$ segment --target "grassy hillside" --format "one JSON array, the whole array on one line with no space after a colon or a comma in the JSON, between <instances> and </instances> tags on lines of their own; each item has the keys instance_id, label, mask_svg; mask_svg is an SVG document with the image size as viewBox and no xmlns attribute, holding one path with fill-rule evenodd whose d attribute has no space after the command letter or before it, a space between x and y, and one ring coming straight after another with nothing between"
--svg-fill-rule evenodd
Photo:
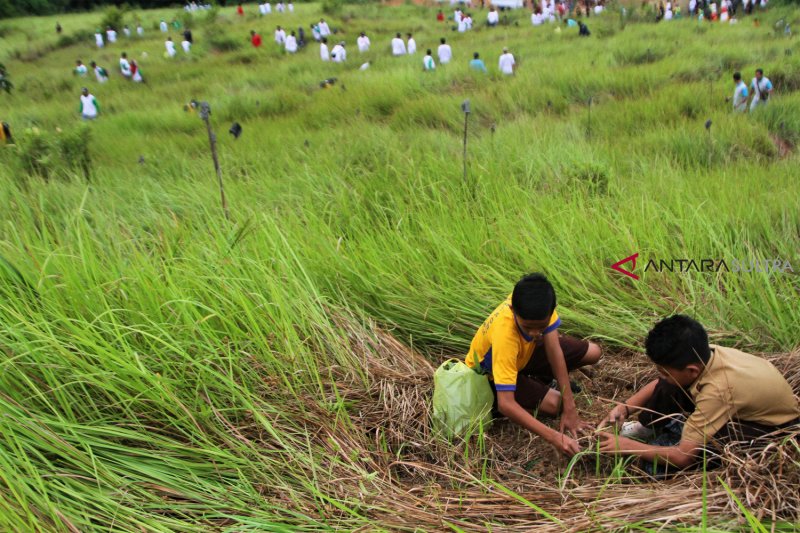
<instances>
[{"instance_id":1,"label":"grassy hillside","mask_svg":"<svg viewBox=\"0 0 800 533\"><path fill-rule=\"evenodd\" d=\"M800 52L796 39L773 29L779 18L794 22L795 10L777 8L729 27L683 20L655 25L611 12L587 21L593 36L582 40L575 29L531 28L526 12L512 14L506 26L488 30L476 9L477 29L462 36L435 22L435 10L416 6L348 6L328 19L348 45L346 65L321 63L315 43L295 56L282 53L272 41L273 26L304 27L323 16L317 4L297 4L295 13L258 18L253 4L243 21L231 8L190 20L196 43L190 55L167 60L157 21L183 15L175 11L132 12L126 21L142 20L147 35L96 51L92 35L103 14L59 16L67 38L59 42L53 17L0 22L0 56L17 88L0 96L0 120L10 122L19 142L0 151L0 365L0 529L170 531L395 528L540 529L647 528L669 523L704 524L705 510L723 531L744 514L731 493L765 518L797 522L800 503L791 495L798 457L790 446L758 459L747 477L732 458L720 475L694 475L674 485L620 483L619 466L589 453L566 465L521 432L503 426L468 444L447 446L427 433L431 365L465 350L475 329L525 271L543 270L556 284L565 331L602 340L608 354L600 375L579 401L585 415L597 414L622 395L648 371L636 347L655 319L678 310L698 317L718 341L758 352L789 353L800 344L800 203L795 146L800 139ZM642 272L648 258L781 259L792 262L795 273ZM733 94L732 72L739 69L748 81L760 66L776 85L776 97L759 113L734 116L724 98ZM453 64L422 73L422 56L392 58L388 46L393 33L413 31L421 53L446 36L454 48ZM223 217L204 123L183 106L193 98L210 102L232 220ZM77 113L80 87L87 85L101 103L101 118L83 125ZM113 75L108 85L71 75L75 59L103 64ZM116 68L122 50L139 62L147 84L125 84ZM505 45L518 57L518 75L508 79L497 72L497 58ZM468 177L462 176L463 99L470 99ZM612 272L609 265L638 251L637 281ZM89 139L91 181L75 161L83 139ZM475 74L466 65L476 50L486 59L490 75ZM354 44L360 30L370 34L373 49L361 57ZM777 359L798 386L797 355ZM265 45L256 51L247 42L250 29L261 31ZM787 464L783 479L768 474L781 457ZM235 120L244 128L238 141L225 132ZM333 76L338 83L322 90L318 82Z\"/></svg>"}]
</instances>

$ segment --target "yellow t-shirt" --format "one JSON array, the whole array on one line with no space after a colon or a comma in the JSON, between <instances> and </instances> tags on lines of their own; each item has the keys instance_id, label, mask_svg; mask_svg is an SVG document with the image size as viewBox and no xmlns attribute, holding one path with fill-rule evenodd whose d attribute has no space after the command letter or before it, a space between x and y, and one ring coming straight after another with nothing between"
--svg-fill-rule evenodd
<instances>
[{"instance_id":1,"label":"yellow t-shirt","mask_svg":"<svg viewBox=\"0 0 800 533\"><path fill-rule=\"evenodd\" d=\"M711 345L714 350L703 372L688 390L695 403L695 408L684 426L682 437L693 442L702 443L711 438L731 420L746 421L771 426L776 426L790 422L800 417L800 407L788 382L775 366L765 359L730 348Z\"/></svg>"},{"instance_id":2,"label":"yellow t-shirt","mask_svg":"<svg viewBox=\"0 0 800 533\"><path fill-rule=\"evenodd\" d=\"M516 391L517 375L529 362L537 343L536 339L528 337L519 327L511 307L511 295L495 309L479 329L472 341L469 352L464 362L471 368L475 366L475 353L481 367L489 373L498 391ZM554 310L550 318L548 327L543 331L543 335L557 329L561 323L558 313Z\"/></svg>"}]
</instances>

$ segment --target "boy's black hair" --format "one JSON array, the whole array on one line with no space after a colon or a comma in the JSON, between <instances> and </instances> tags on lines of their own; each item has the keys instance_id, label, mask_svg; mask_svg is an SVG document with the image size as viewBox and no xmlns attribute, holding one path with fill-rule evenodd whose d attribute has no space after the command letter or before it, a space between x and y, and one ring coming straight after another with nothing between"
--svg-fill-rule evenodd
<instances>
[{"instance_id":1,"label":"boy's black hair","mask_svg":"<svg viewBox=\"0 0 800 533\"><path fill-rule=\"evenodd\" d=\"M479 53L477 52L476 51L473 55L474 59L479 59Z\"/></svg>"},{"instance_id":2,"label":"boy's black hair","mask_svg":"<svg viewBox=\"0 0 800 533\"><path fill-rule=\"evenodd\" d=\"M441 38L440 40L441 44L446 44L446 40L445 38Z\"/></svg>"},{"instance_id":3,"label":"boy's black hair","mask_svg":"<svg viewBox=\"0 0 800 533\"><path fill-rule=\"evenodd\" d=\"M763 77L763 69L761 68L757 68L755 72L758 74L761 74Z\"/></svg>"},{"instance_id":4,"label":"boy's black hair","mask_svg":"<svg viewBox=\"0 0 800 533\"><path fill-rule=\"evenodd\" d=\"M740 81L741 79L741 75L738 71L734 73L733 76L734 81Z\"/></svg>"},{"instance_id":5,"label":"boy's black hair","mask_svg":"<svg viewBox=\"0 0 800 533\"><path fill-rule=\"evenodd\" d=\"M533 273L524 276L517 282L512 293L512 307L515 314L523 320L545 320L550 318L556 307L556 294L552 285L542 273Z\"/></svg>"},{"instance_id":6,"label":"boy's black hair","mask_svg":"<svg viewBox=\"0 0 800 533\"><path fill-rule=\"evenodd\" d=\"M692 363L701 362L705 365L708 361L711 353L709 345L707 332L699 322L685 315L677 314L659 321L648 334L645 343L646 354L656 365L682 370Z\"/></svg>"}]
</instances>

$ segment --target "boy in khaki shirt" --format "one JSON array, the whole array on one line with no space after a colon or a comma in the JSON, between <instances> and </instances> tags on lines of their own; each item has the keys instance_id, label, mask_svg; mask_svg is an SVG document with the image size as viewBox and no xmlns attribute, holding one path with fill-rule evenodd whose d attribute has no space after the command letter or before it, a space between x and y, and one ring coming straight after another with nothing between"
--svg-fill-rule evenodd
<instances>
[{"instance_id":1,"label":"boy in khaki shirt","mask_svg":"<svg viewBox=\"0 0 800 533\"><path fill-rule=\"evenodd\" d=\"M657 367L660 377L647 385L625 402L613 408L601 425L623 425L618 435L601 431L601 452L634 455L649 461L664 461L680 468L690 466L708 445L718 448L730 441L749 441L774 431L800 423L800 407L788 382L771 363L761 358L733 349L708 344L707 332L698 322L684 315L675 315L659 322L649 333L645 343L646 353ZM649 445L630 437L649 438L681 427L679 443L670 445ZM631 422L623 423L633 412L640 412L638 423ZM687 415L685 423L680 422Z\"/></svg>"}]
</instances>

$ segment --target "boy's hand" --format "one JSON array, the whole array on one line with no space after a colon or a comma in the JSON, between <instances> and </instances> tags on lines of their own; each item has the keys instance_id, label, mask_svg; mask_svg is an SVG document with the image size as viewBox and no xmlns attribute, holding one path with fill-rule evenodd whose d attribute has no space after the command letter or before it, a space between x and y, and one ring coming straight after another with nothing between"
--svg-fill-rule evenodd
<instances>
[{"instance_id":1,"label":"boy's hand","mask_svg":"<svg viewBox=\"0 0 800 533\"><path fill-rule=\"evenodd\" d=\"M581 430L591 428L590 424L581 420L578 415L576 409L567 410L565 409L562 413L560 421L560 431L563 433L567 433L574 436Z\"/></svg>"},{"instance_id":2,"label":"boy's hand","mask_svg":"<svg viewBox=\"0 0 800 533\"><path fill-rule=\"evenodd\" d=\"M581 451L580 446L576 440L563 433L554 433L554 435L548 439L549 443L556 448L556 450L570 458Z\"/></svg>"},{"instance_id":3,"label":"boy's hand","mask_svg":"<svg viewBox=\"0 0 800 533\"><path fill-rule=\"evenodd\" d=\"M613 408L605 418L598 424L597 428L598 430L603 428L620 426L627 418L628 408L623 404L619 404Z\"/></svg>"},{"instance_id":4,"label":"boy's hand","mask_svg":"<svg viewBox=\"0 0 800 533\"><path fill-rule=\"evenodd\" d=\"M602 453L617 453L623 450L628 450L635 449L627 444L632 441L628 438L606 432L599 432L600 443L599 450Z\"/></svg>"}]
</instances>

